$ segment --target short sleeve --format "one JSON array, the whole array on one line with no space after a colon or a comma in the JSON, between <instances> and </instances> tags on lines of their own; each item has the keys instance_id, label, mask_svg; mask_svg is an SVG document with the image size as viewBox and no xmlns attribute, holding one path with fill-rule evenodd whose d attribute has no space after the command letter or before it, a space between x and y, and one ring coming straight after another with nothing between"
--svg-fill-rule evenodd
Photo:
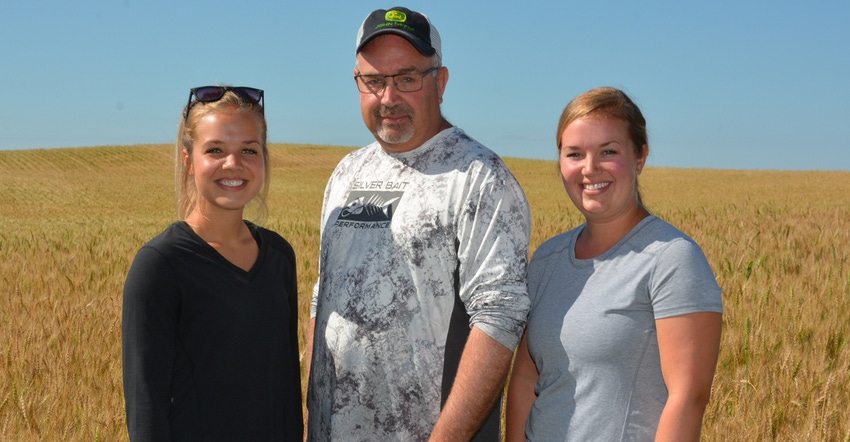
<instances>
[{"instance_id":1,"label":"short sleeve","mask_svg":"<svg viewBox=\"0 0 850 442\"><path fill-rule=\"evenodd\" d=\"M721 289L704 254L697 244L690 239L680 238L671 241L659 254L650 279L650 292L655 318L659 319L691 313L702 312L715 312L722 313Z\"/></svg>"}]
</instances>

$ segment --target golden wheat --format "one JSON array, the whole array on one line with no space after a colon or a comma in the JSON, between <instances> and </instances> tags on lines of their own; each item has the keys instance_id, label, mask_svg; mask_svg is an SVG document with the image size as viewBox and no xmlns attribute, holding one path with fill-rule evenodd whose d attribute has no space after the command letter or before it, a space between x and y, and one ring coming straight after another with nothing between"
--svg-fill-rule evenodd
<instances>
[{"instance_id":1,"label":"golden wheat","mask_svg":"<svg viewBox=\"0 0 850 442\"><path fill-rule=\"evenodd\" d=\"M0 440L126 440L121 382L120 331L121 293L125 274L138 248L175 219L171 146L161 145L0 152L0 412ZM850 349L850 176L849 172L790 172L647 168L641 177L643 198L652 211L692 236L702 246L724 290L725 315L721 352L711 401L705 417L703 440L850 440ZM291 241L297 253L303 346L310 291L317 275L320 203L325 183L337 161L350 149L303 145L271 145L273 171L268 226ZM581 216L567 199L553 161L506 159L529 197L533 216L532 251L540 242L581 222Z\"/></svg>"}]
</instances>

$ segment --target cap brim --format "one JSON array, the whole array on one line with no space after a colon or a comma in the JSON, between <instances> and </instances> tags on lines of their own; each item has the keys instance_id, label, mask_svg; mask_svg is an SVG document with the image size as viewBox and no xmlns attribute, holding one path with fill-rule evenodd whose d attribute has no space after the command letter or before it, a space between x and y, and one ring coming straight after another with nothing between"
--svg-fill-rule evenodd
<instances>
[{"instance_id":1,"label":"cap brim","mask_svg":"<svg viewBox=\"0 0 850 442\"><path fill-rule=\"evenodd\" d=\"M403 31L391 28L388 28L373 32L368 38L364 39L356 49L356 53L358 53L371 41L378 36L388 34L394 34L404 38L414 46L419 52L428 57L430 57L436 54L436 50L430 45L422 40Z\"/></svg>"}]
</instances>

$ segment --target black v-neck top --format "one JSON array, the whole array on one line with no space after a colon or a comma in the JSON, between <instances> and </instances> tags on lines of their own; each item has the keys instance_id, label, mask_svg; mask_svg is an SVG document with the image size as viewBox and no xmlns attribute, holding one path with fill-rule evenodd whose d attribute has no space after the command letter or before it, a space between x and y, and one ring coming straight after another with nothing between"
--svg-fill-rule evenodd
<instances>
[{"instance_id":1,"label":"black v-neck top","mask_svg":"<svg viewBox=\"0 0 850 442\"><path fill-rule=\"evenodd\" d=\"M258 260L250 270L246 271L231 263L193 232L184 221L172 225L138 251L125 282L122 331L124 388L129 435L133 441L258 440L301 440L303 431L299 353L297 334L297 283L294 251L288 242L276 233L246 222L259 246Z\"/></svg>"}]
</instances>

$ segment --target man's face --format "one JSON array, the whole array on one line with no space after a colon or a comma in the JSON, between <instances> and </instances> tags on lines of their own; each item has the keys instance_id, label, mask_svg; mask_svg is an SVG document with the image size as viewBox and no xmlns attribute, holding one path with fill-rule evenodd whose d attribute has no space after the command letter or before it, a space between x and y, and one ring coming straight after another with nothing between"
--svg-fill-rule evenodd
<instances>
[{"instance_id":1,"label":"man's face","mask_svg":"<svg viewBox=\"0 0 850 442\"><path fill-rule=\"evenodd\" d=\"M389 152L401 152L413 150L438 133L441 129L443 120L439 110L448 77L447 69L443 68L438 71L424 75L422 88L414 92L399 92L391 78L386 78L386 87L380 93L360 93L360 99L362 116L367 127L384 149ZM377 37L368 43L357 55L358 67L353 74L374 75L393 75L401 73L421 73L432 67L432 60L420 53L404 38L391 34Z\"/></svg>"}]
</instances>

